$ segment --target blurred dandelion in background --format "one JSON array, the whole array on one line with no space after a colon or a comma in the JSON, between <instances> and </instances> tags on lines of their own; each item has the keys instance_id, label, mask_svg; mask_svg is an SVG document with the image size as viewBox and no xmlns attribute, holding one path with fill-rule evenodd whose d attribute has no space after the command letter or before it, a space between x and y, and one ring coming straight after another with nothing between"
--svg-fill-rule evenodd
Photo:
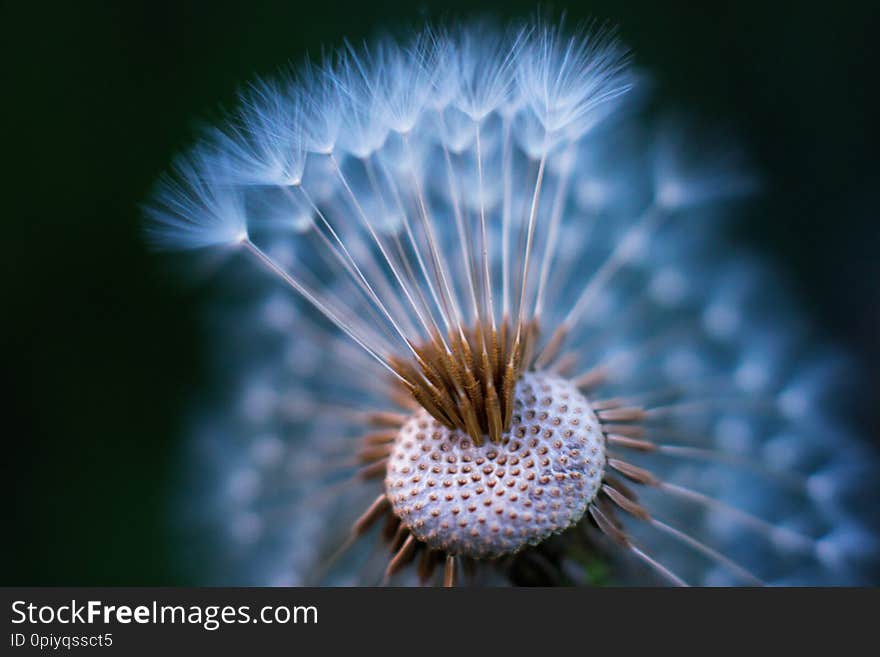
<instances>
[{"instance_id":1,"label":"blurred dandelion in background","mask_svg":"<svg viewBox=\"0 0 880 657\"><path fill-rule=\"evenodd\" d=\"M242 298L212 316L218 355L235 381L234 403L205 407L194 422L194 480L180 511L208 557L194 567L210 582L228 584L677 584L865 584L877 576L878 537L872 532L879 479L874 457L847 423L845 387L854 369L845 356L816 342L771 270L724 239L722 221L755 186L734 149L711 138L697 138L677 123L646 120L638 112L639 79L610 30L576 30L539 20L502 30L488 23L422 31L406 43L387 41L344 49L289 76L251 84L228 123L211 131L160 183L150 209L149 237L162 248L207 250L231 258L219 279Z\"/></svg>"}]
</instances>

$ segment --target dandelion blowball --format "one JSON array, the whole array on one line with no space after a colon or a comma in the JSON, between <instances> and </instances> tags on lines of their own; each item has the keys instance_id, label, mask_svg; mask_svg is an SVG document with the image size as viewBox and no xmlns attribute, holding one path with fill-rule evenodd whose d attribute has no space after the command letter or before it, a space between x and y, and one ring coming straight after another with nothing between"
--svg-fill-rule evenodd
<instances>
[{"instance_id":1,"label":"dandelion blowball","mask_svg":"<svg viewBox=\"0 0 880 657\"><path fill-rule=\"evenodd\" d=\"M630 90L637 84L624 51L608 32L585 32L539 21L503 30L483 25L421 31L410 39L342 50L287 77L253 83L228 121L210 130L159 184L150 212L149 237L160 246L235 254L223 279L248 299L215 324L232 398L201 412L194 428L198 472L211 472L187 520L205 530L210 558L223 584L525 583L846 584L870 581L877 574L877 538L869 500L876 500L877 462L836 409L842 394L835 382L852 376L845 359L816 343L768 268L726 244L720 220L753 185L731 154L711 139L689 139L679 127L640 119Z\"/></svg>"}]
</instances>

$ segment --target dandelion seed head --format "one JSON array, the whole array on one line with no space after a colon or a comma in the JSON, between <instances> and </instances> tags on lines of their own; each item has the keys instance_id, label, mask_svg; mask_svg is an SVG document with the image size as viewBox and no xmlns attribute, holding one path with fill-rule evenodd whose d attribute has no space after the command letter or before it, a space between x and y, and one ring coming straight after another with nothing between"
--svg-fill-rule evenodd
<instances>
[{"instance_id":1,"label":"dandelion seed head","mask_svg":"<svg viewBox=\"0 0 880 657\"><path fill-rule=\"evenodd\" d=\"M774 273L727 242L716 210L756 188L731 140L695 139L677 123L640 119L628 92L639 81L612 32L538 21L504 30L485 23L426 30L407 40L351 45L278 80L253 83L226 124L210 131L161 183L149 211L151 237L163 248L239 247L234 276L255 265L267 275L263 284L247 279L250 301L219 322L230 399L200 419L196 441L200 470L214 473L193 512L215 531L209 545L224 583L289 583L468 582L469 567L519 583L531 560L544 564L539 583L589 581L586 564L599 559L619 582L683 584L846 583L872 580L877 460L852 433L833 381L852 366L818 349ZM389 547L380 564L368 556L373 538Z\"/></svg>"}]
</instances>

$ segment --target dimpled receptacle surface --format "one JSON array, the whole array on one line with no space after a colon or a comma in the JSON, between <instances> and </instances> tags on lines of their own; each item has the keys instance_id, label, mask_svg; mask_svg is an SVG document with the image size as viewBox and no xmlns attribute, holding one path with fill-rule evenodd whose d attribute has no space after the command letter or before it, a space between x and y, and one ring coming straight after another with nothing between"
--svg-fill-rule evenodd
<instances>
[{"instance_id":1,"label":"dimpled receptacle surface","mask_svg":"<svg viewBox=\"0 0 880 657\"><path fill-rule=\"evenodd\" d=\"M434 548L452 554L482 558L514 553L527 546L534 545L578 522L601 486L605 463L604 437L598 420L587 400L570 382L544 372L525 373L516 386L512 424L499 445L488 441L477 447L464 432L446 428L421 409L408 419L398 434L388 464L384 486L394 512L416 538Z\"/></svg>"}]
</instances>

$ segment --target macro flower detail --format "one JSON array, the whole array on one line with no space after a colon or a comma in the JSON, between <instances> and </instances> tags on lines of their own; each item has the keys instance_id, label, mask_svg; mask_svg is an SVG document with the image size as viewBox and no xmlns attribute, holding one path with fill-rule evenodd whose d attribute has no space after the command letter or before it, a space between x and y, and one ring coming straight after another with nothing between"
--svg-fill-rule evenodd
<instances>
[{"instance_id":1,"label":"macro flower detail","mask_svg":"<svg viewBox=\"0 0 880 657\"><path fill-rule=\"evenodd\" d=\"M388 499L394 514L407 526L414 539L444 553L480 557L498 556L519 551L525 545L533 545L579 521L598 493L605 464L604 441L597 417L591 412L589 402L569 382L544 375L525 373L518 384L513 420L501 449L494 444L474 445L463 431L446 429L423 411L412 415L396 434L388 462L383 499Z\"/></svg>"},{"instance_id":2,"label":"macro flower detail","mask_svg":"<svg viewBox=\"0 0 880 657\"><path fill-rule=\"evenodd\" d=\"M646 137L628 96L637 82L623 50L607 31L584 33L538 22L502 31L486 25L424 31L405 44L385 41L359 51L351 46L292 77L251 85L227 125L213 130L160 183L150 211L149 237L165 248L206 249L236 257L225 274L246 299L223 326L235 364L236 401L199 422L198 459L215 468L216 488L195 513L214 530L213 549L227 578L251 583L359 582L530 583L662 582L675 584L856 583L872 578L878 544L865 503L876 490L874 456L851 434L834 407L834 370L842 361L813 347L802 322L766 268L730 248L719 223L733 200L754 186L729 155L705 141L689 149L687 137L667 126ZM368 547L378 539L389 547L378 559Z\"/></svg>"}]
</instances>

